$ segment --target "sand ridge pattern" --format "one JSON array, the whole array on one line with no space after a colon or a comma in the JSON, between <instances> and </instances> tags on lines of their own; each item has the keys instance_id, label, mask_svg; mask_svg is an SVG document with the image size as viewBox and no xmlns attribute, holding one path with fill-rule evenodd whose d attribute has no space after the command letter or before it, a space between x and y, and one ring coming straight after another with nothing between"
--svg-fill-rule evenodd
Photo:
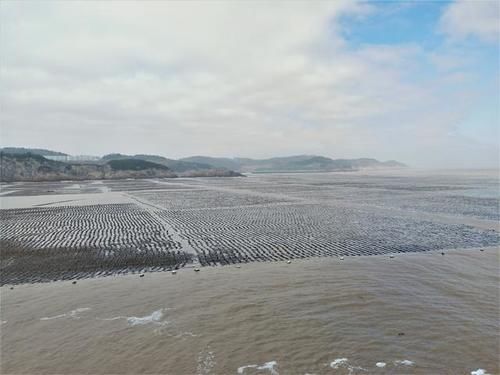
<instances>
[{"instance_id":1,"label":"sand ridge pattern","mask_svg":"<svg viewBox=\"0 0 500 375\"><path fill-rule=\"evenodd\" d=\"M189 264L207 266L331 256L363 256L436 250L498 246L500 239L494 220L499 216L498 180L488 175L408 176L361 175L351 174L280 174L256 175L245 178L198 178L92 181L37 183L16 183L2 186L1 200L6 208L0 210L1 284L50 281L179 268Z\"/></svg>"},{"instance_id":2,"label":"sand ridge pattern","mask_svg":"<svg viewBox=\"0 0 500 375\"><path fill-rule=\"evenodd\" d=\"M339 205L335 207L316 204L297 204L293 205L275 205L241 208L228 208L213 210L191 210L163 211L159 213L197 251L199 260L202 265L231 264L252 261L275 261L318 256L355 256L426 251L454 248L490 246L498 244L498 235L492 231L480 231L468 226L437 223L396 215L388 216L370 208L347 207Z\"/></svg>"},{"instance_id":3,"label":"sand ridge pattern","mask_svg":"<svg viewBox=\"0 0 500 375\"><path fill-rule=\"evenodd\" d=\"M132 271L142 271L168 269L182 266L191 261L191 256L182 251L180 243L174 241L164 226L156 220L152 214L134 204L109 204L105 205L71 206L0 210L1 256L1 284L10 284L90 277Z\"/></svg>"}]
</instances>

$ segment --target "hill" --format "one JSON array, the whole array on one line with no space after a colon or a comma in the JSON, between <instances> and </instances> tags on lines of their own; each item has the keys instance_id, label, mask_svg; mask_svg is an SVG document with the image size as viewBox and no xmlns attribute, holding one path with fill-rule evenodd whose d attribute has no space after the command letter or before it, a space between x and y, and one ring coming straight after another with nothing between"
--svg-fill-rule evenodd
<instances>
[{"instance_id":1,"label":"hill","mask_svg":"<svg viewBox=\"0 0 500 375\"><path fill-rule=\"evenodd\" d=\"M4 147L0 152L3 156L2 167L2 179L20 180L55 179L119 178L166 177L182 176L189 177L224 177L241 176L240 172L264 173L269 172L314 172L351 171L367 169L374 169L403 168L407 166L394 160L382 162L371 158L347 159L334 159L322 156L312 155L301 155L263 159L239 158L227 158L200 156L193 156L177 160L157 155L144 154L128 155L116 153L108 154L96 161L85 161L72 160L70 155L55 151L48 150L17 147ZM64 162L57 160L47 160L53 156L68 156Z\"/></svg>"},{"instance_id":2,"label":"hill","mask_svg":"<svg viewBox=\"0 0 500 375\"><path fill-rule=\"evenodd\" d=\"M8 182L15 181L54 181L67 179L72 180L110 179L133 178L153 178L176 177L178 176L165 166L150 162L140 160L126 159L112 161L102 164L74 164L61 162L47 159L40 155L28 153L22 154L10 154L2 152L0 155L0 181Z\"/></svg>"},{"instance_id":3,"label":"hill","mask_svg":"<svg viewBox=\"0 0 500 375\"><path fill-rule=\"evenodd\" d=\"M100 161L107 161L125 159L133 159L149 161L155 163L166 166L173 171L179 173L213 169L213 167L207 164L186 161L182 161L171 159L166 158L162 156L154 155L141 154L133 155L125 155L117 153L113 154L109 154L102 157Z\"/></svg>"},{"instance_id":4,"label":"hill","mask_svg":"<svg viewBox=\"0 0 500 375\"><path fill-rule=\"evenodd\" d=\"M186 162L203 164L211 166L213 168L221 168L233 170L241 170L241 164L240 160L248 160L244 159L233 158L235 159L227 158L221 158L201 156L191 156L193 157L188 157L180 159L180 161ZM252 159L247 159L250 160Z\"/></svg>"}]
</instances>

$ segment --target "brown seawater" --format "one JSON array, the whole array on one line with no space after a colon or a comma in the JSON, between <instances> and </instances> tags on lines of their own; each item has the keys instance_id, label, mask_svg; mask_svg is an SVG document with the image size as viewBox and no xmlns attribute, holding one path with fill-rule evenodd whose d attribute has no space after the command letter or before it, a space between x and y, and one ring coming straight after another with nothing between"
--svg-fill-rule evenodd
<instances>
[{"instance_id":1,"label":"brown seawater","mask_svg":"<svg viewBox=\"0 0 500 375\"><path fill-rule=\"evenodd\" d=\"M6 374L102 374L107 373L220 374L468 374L481 368L489 374L499 374L499 248L490 248L483 251L472 249L422 253L398 255L393 258L382 256L310 259L302 261L246 264L241 266L205 267L199 272L184 268L176 274L154 273L81 280L75 285L69 281L1 288L1 373Z\"/></svg>"}]
</instances>

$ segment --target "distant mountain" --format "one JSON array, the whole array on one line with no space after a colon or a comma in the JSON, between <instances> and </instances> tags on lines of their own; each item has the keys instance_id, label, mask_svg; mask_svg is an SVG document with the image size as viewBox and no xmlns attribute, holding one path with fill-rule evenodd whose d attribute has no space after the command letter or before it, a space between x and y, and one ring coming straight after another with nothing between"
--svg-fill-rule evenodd
<instances>
[{"instance_id":1,"label":"distant mountain","mask_svg":"<svg viewBox=\"0 0 500 375\"><path fill-rule=\"evenodd\" d=\"M358 159L333 159L321 156L309 155L297 155L299 156L281 157L266 159L232 158L217 158L201 156L195 156L181 159L179 160L198 163L208 164L216 168L224 168L242 172L265 172L320 171L344 171L364 169L385 168L403 168L407 165L394 161L381 162L375 159L364 158Z\"/></svg>"},{"instance_id":2,"label":"distant mountain","mask_svg":"<svg viewBox=\"0 0 500 375\"><path fill-rule=\"evenodd\" d=\"M201 164L208 165L212 168L222 168L232 170L240 170L241 166L239 159L221 158L201 156L194 156L190 157L186 157L178 160L185 162Z\"/></svg>"},{"instance_id":3,"label":"distant mountain","mask_svg":"<svg viewBox=\"0 0 500 375\"><path fill-rule=\"evenodd\" d=\"M335 162L343 163L345 165L351 165L354 169L387 168L404 168L408 167L404 164L393 160L389 161L382 162L375 159L369 158L362 158L358 159L334 159Z\"/></svg>"},{"instance_id":4,"label":"distant mountain","mask_svg":"<svg viewBox=\"0 0 500 375\"><path fill-rule=\"evenodd\" d=\"M64 153L45 149L34 148L12 147L3 147L5 148L0 148L0 152L2 152L8 154L25 154L29 153L37 155L46 156L68 156L70 155Z\"/></svg>"},{"instance_id":5,"label":"distant mountain","mask_svg":"<svg viewBox=\"0 0 500 375\"><path fill-rule=\"evenodd\" d=\"M40 155L28 153L24 154L11 154L0 152L0 181L47 181L70 180L112 179L133 178L153 178L178 177L168 167L147 161L131 159L114 160L101 164L86 164L82 163L74 164L51 160L47 159Z\"/></svg>"},{"instance_id":6,"label":"distant mountain","mask_svg":"<svg viewBox=\"0 0 500 375\"><path fill-rule=\"evenodd\" d=\"M394 160L384 161L383 163L385 167L394 168L407 168L407 165L404 164L400 162Z\"/></svg>"}]
</instances>

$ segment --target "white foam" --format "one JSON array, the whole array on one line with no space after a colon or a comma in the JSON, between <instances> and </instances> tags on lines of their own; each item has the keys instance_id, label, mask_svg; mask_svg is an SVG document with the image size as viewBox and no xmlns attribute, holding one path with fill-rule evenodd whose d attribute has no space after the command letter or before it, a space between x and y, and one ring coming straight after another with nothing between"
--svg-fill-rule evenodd
<instances>
[{"instance_id":1,"label":"white foam","mask_svg":"<svg viewBox=\"0 0 500 375\"><path fill-rule=\"evenodd\" d=\"M270 361L268 362L267 362L262 365L250 365L242 366L237 369L238 374L244 374L246 368L254 368L258 370L269 370L270 374L273 375L279 375L279 374L274 367L278 365L276 361Z\"/></svg>"},{"instance_id":2,"label":"white foam","mask_svg":"<svg viewBox=\"0 0 500 375\"><path fill-rule=\"evenodd\" d=\"M127 321L130 326L134 326L152 324L160 327L155 329L155 333L161 333L165 325L169 324L169 322L165 320L164 321L160 320L164 317L164 312L168 308L162 308L154 311L149 315L141 317L131 316L132 317L120 316L116 316L108 318L101 318L97 317L96 320L107 321L111 321L123 319ZM189 332L185 335L190 334Z\"/></svg>"},{"instance_id":3,"label":"white foam","mask_svg":"<svg viewBox=\"0 0 500 375\"><path fill-rule=\"evenodd\" d=\"M363 368L359 366L353 366L348 363L349 362L347 358L338 358L336 359L330 363L330 367L334 369L338 369L338 368L342 367L347 369L349 375L353 374L355 370L367 371Z\"/></svg>"},{"instance_id":4,"label":"white foam","mask_svg":"<svg viewBox=\"0 0 500 375\"><path fill-rule=\"evenodd\" d=\"M279 373L273 368L277 365L277 362L275 361L269 361L271 362L267 362L261 366L258 366L257 369L260 370L269 370L271 374L276 375Z\"/></svg>"},{"instance_id":5,"label":"white foam","mask_svg":"<svg viewBox=\"0 0 500 375\"><path fill-rule=\"evenodd\" d=\"M378 362L377 361L376 366L380 368L384 368L386 365L386 363L384 362Z\"/></svg>"},{"instance_id":6,"label":"white foam","mask_svg":"<svg viewBox=\"0 0 500 375\"><path fill-rule=\"evenodd\" d=\"M56 319L60 318L65 317L68 315L66 314L61 314L59 315L58 315L50 317L43 317L39 319L42 321Z\"/></svg>"},{"instance_id":7,"label":"white foam","mask_svg":"<svg viewBox=\"0 0 500 375\"><path fill-rule=\"evenodd\" d=\"M70 311L69 316L75 319L80 319L80 317L78 315L79 313L91 310L91 308L77 308L77 309Z\"/></svg>"},{"instance_id":8,"label":"white foam","mask_svg":"<svg viewBox=\"0 0 500 375\"><path fill-rule=\"evenodd\" d=\"M471 371L471 375L490 375L488 374L487 374L486 370L482 369L476 369L478 370Z\"/></svg>"},{"instance_id":9,"label":"white foam","mask_svg":"<svg viewBox=\"0 0 500 375\"><path fill-rule=\"evenodd\" d=\"M180 338L186 336L195 337L199 336L198 335L191 332L180 332L180 333L172 337L176 338Z\"/></svg>"},{"instance_id":10,"label":"white foam","mask_svg":"<svg viewBox=\"0 0 500 375\"><path fill-rule=\"evenodd\" d=\"M91 310L91 308L83 307L85 308L78 308L67 313L57 315L49 317L43 317L39 319L42 321L57 319L67 317L69 317L73 319L80 319L79 313Z\"/></svg>"},{"instance_id":11,"label":"white foam","mask_svg":"<svg viewBox=\"0 0 500 375\"><path fill-rule=\"evenodd\" d=\"M160 322L160 321L163 316L163 309L160 309L153 312L149 315L142 317L128 317L127 319L128 323L132 326L149 324L152 323L156 323Z\"/></svg>"},{"instance_id":12,"label":"white foam","mask_svg":"<svg viewBox=\"0 0 500 375\"><path fill-rule=\"evenodd\" d=\"M406 360L398 360L394 361L394 364L397 365L414 366L414 362L409 360L404 359Z\"/></svg>"},{"instance_id":13,"label":"white foam","mask_svg":"<svg viewBox=\"0 0 500 375\"><path fill-rule=\"evenodd\" d=\"M347 365L348 361L348 359L346 358L339 358L337 359L336 359L330 363L330 367L336 369L340 367L340 366Z\"/></svg>"},{"instance_id":14,"label":"white foam","mask_svg":"<svg viewBox=\"0 0 500 375\"><path fill-rule=\"evenodd\" d=\"M119 316L115 316L117 317L107 318L95 318L98 320L106 321L110 321L122 319L127 319L127 317Z\"/></svg>"},{"instance_id":15,"label":"white foam","mask_svg":"<svg viewBox=\"0 0 500 375\"><path fill-rule=\"evenodd\" d=\"M259 365L244 365L246 366L242 366L237 369L237 373L239 374L243 374L246 368L255 368Z\"/></svg>"}]
</instances>

